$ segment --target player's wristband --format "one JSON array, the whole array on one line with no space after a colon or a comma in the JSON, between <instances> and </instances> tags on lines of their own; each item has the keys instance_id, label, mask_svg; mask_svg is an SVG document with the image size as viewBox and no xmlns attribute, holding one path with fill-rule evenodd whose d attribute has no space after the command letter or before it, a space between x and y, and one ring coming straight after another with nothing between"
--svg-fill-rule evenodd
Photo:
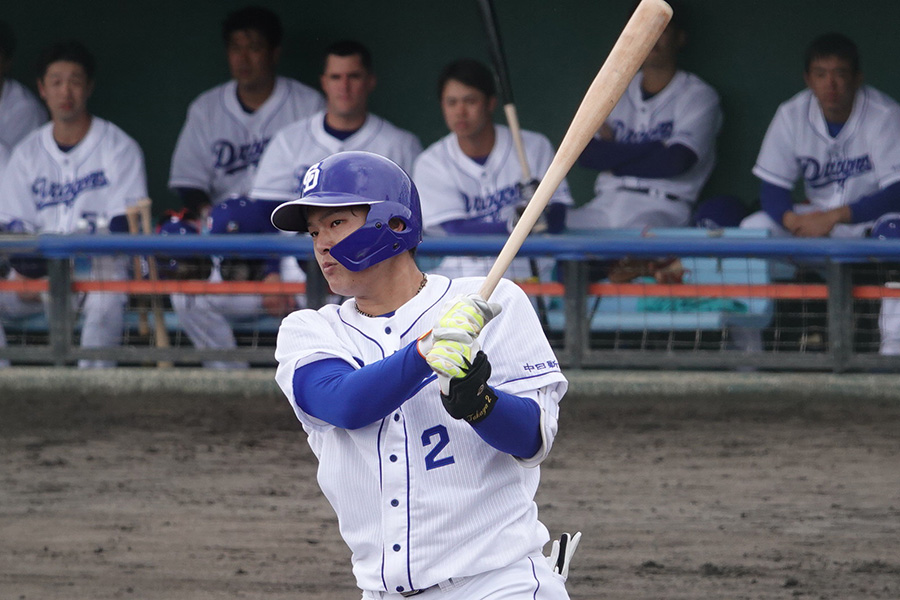
<instances>
[{"instance_id":1,"label":"player's wristband","mask_svg":"<svg viewBox=\"0 0 900 600\"><path fill-rule=\"evenodd\" d=\"M482 421L491 413L497 401L497 395L487 383L491 373L491 367L484 352L479 351L465 376L461 378L451 378L449 386L449 394L441 393L441 398L446 411L455 419L463 419L472 424Z\"/></svg>"}]
</instances>

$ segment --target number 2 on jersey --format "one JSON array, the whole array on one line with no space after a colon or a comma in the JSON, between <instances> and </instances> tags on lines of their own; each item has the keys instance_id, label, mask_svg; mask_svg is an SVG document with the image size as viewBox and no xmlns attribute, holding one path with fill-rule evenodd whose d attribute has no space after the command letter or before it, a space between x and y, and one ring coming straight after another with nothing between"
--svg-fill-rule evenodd
<instances>
[{"instance_id":1,"label":"number 2 on jersey","mask_svg":"<svg viewBox=\"0 0 900 600\"><path fill-rule=\"evenodd\" d=\"M421 438L423 446L427 447L432 444L433 438L437 438L434 447L425 457L426 470L429 470L453 464L455 461L454 457L450 455L439 458L437 457L441 452L449 443L449 435L445 425L437 425L424 431Z\"/></svg>"}]
</instances>

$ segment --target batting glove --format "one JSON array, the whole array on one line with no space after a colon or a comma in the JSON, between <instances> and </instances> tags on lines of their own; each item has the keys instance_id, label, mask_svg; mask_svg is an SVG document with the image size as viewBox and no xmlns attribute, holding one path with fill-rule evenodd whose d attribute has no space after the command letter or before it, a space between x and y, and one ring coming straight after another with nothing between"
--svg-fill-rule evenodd
<instances>
[{"instance_id":1,"label":"batting glove","mask_svg":"<svg viewBox=\"0 0 900 600\"><path fill-rule=\"evenodd\" d=\"M471 294L453 299L446 304L433 330L435 340L445 339L460 340L460 333L465 333L473 340L477 337L488 322L500 313L502 309L500 305L495 303L489 303L476 294Z\"/></svg>"},{"instance_id":2,"label":"batting glove","mask_svg":"<svg viewBox=\"0 0 900 600\"><path fill-rule=\"evenodd\" d=\"M581 532L577 532L573 537L568 533L561 534L560 539L553 542L550 556L547 560L553 572L560 574L564 580L567 579L571 560L577 548L581 538Z\"/></svg>"},{"instance_id":3,"label":"batting glove","mask_svg":"<svg viewBox=\"0 0 900 600\"><path fill-rule=\"evenodd\" d=\"M486 418L492 412L497 400L497 395L487 383L491 373L491 367L484 352L478 351L474 360L468 365L463 378L449 378L449 390L445 393L442 388L441 397L445 409L453 419L463 419L472 425Z\"/></svg>"},{"instance_id":4,"label":"batting glove","mask_svg":"<svg viewBox=\"0 0 900 600\"><path fill-rule=\"evenodd\" d=\"M455 298L446 304L433 330L420 338L417 347L419 352L437 375L442 393L449 394L450 378L464 378L480 348L477 342L477 338L484 326L502 310L501 305L487 302L475 294Z\"/></svg>"}]
</instances>

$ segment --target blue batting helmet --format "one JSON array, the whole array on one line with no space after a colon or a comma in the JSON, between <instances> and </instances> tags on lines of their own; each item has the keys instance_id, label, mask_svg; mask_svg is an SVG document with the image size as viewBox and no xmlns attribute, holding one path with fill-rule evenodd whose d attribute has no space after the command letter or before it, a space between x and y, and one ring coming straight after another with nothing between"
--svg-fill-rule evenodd
<instances>
[{"instance_id":1,"label":"blue batting helmet","mask_svg":"<svg viewBox=\"0 0 900 600\"><path fill-rule=\"evenodd\" d=\"M747 207L738 197L729 195L722 195L712 197L699 203L692 217L692 223L697 227L709 229L720 229L730 227L739 227L740 223L748 214Z\"/></svg>"},{"instance_id":2,"label":"blue batting helmet","mask_svg":"<svg viewBox=\"0 0 900 600\"><path fill-rule=\"evenodd\" d=\"M879 218L874 224L870 233L870 238L881 239L893 239L900 238L900 213L886 213Z\"/></svg>"},{"instance_id":3,"label":"blue batting helmet","mask_svg":"<svg viewBox=\"0 0 900 600\"><path fill-rule=\"evenodd\" d=\"M416 247L422 240L422 214L417 189L408 174L396 164L387 158L369 152L351 151L332 155L309 168L304 176L301 197L279 205L270 218L276 227L285 231L307 231L306 206L345 207L367 204L370 208L364 225L331 248L330 253L337 261L351 271L361 271L372 265ZM405 227L399 232L391 228L390 223L393 219L399 219Z\"/></svg>"}]
</instances>

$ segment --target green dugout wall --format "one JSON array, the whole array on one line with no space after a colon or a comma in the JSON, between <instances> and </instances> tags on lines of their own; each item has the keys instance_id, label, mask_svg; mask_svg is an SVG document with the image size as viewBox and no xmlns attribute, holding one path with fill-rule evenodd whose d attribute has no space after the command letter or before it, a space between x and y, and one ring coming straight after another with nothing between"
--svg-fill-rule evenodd
<instances>
[{"instance_id":1,"label":"green dugout wall","mask_svg":"<svg viewBox=\"0 0 900 600\"><path fill-rule=\"evenodd\" d=\"M12 76L34 87L33 64L41 46L63 38L77 38L88 44L98 57L98 85L90 105L93 112L118 124L141 144L146 157L150 189L158 210L178 204L166 188L170 156L190 100L228 77L219 25L226 13L247 3L231 1L193 0L144 2L101 0L39 0L24 3L7 0L0 9L0 17L12 24L19 42ZM778 104L802 88L802 55L810 39L823 32L841 31L859 43L866 82L900 100L900 4L894 0L687 0L689 40L682 64L714 86L721 95L726 122L719 138L718 164L705 193L735 193L748 203L755 202L757 182L750 172L767 125ZM280 72L317 87L323 48L339 38L356 38L372 48L380 83L371 100L372 111L417 134L426 146L446 133L436 99L435 82L440 66L463 55L489 60L475 0L436 1L418 0L336 0L320 2L272 0L259 2L279 13L287 30ZM622 28L633 4L632 0L495 0L522 126L543 132L557 145L582 96ZM576 166L569 177L578 204L590 199L593 174Z\"/></svg>"}]
</instances>

